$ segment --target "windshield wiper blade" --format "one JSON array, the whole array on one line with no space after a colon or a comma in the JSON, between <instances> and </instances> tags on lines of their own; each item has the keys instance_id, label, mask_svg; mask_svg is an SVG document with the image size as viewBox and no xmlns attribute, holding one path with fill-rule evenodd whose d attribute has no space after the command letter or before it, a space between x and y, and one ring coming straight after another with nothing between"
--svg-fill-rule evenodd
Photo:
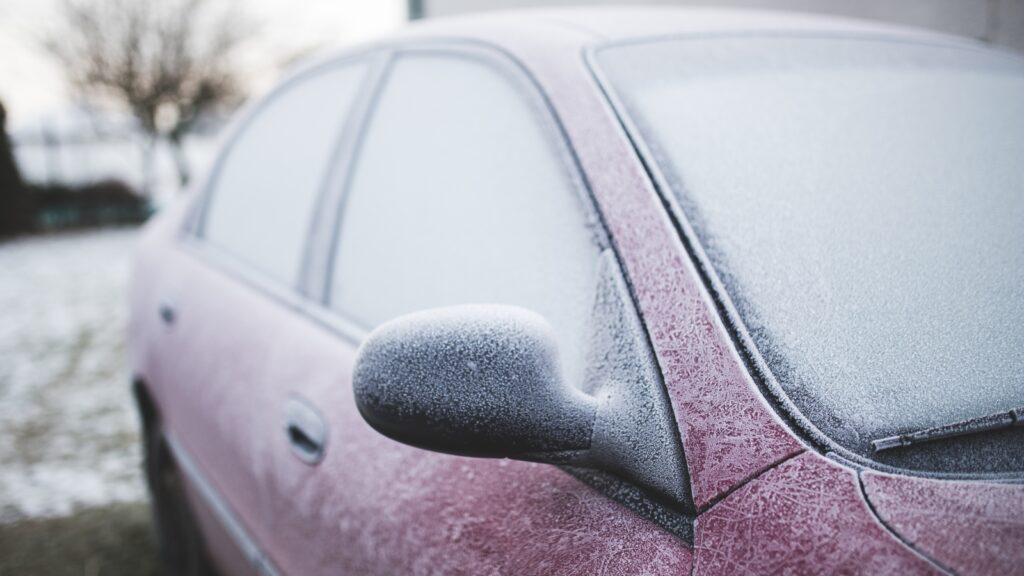
<instances>
[{"instance_id":1,"label":"windshield wiper blade","mask_svg":"<svg viewBox=\"0 0 1024 576\"><path fill-rule=\"evenodd\" d=\"M874 453L896 448L915 445L936 440L976 434L989 431L1019 427L1024 427L1024 407L1019 407L1008 411L970 419L906 434L896 435L871 441Z\"/></svg>"}]
</instances>

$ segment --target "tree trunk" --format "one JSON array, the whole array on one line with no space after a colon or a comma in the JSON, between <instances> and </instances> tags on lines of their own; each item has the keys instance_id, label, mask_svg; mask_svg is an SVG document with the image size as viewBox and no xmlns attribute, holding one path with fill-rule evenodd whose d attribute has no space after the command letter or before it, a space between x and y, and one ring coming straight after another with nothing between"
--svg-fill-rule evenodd
<instances>
[{"instance_id":1,"label":"tree trunk","mask_svg":"<svg viewBox=\"0 0 1024 576\"><path fill-rule=\"evenodd\" d=\"M184 150L184 145L182 136L178 134L172 133L168 138L175 164L178 174L180 187L180 191L184 191L188 184L191 176L189 163Z\"/></svg>"}]
</instances>

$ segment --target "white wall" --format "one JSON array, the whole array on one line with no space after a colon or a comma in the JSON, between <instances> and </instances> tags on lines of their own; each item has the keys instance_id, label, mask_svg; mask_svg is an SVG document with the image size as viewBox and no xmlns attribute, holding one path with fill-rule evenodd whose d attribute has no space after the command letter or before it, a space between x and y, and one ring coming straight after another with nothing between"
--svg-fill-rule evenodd
<instances>
[{"instance_id":1,"label":"white wall","mask_svg":"<svg viewBox=\"0 0 1024 576\"><path fill-rule=\"evenodd\" d=\"M1024 0L717 0L647 0L642 4L722 6L733 6L790 10L850 16L916 26L989 41L1024 52ZM496 9L546 6L553 3L540 0L409 0L413 2L422 1L424 16L429 17ZM623 0L560 0L557 5L623 4Z\"/></svg>"}]
</instances>

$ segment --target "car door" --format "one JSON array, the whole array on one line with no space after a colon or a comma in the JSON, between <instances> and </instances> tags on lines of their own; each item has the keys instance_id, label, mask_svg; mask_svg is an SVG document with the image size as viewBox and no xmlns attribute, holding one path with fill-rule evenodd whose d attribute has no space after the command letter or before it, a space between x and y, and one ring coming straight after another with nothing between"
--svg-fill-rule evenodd
<instances>
[{"instance_id":1,"label":"car door","mask_svg":"<svg viewBox=\"0 0 1024 576\"><path fill-rule=\"evenodd\" d=\"M285 438L277 423L282 407L268 379L275 374L269 365L278 357L298 357L303 342L279 338L278 325L289 322L301 304L306 252L321 195L338 142L343 138L349 113L357 99L370 64L360 58L318 66L295 75L255 106L234 132L205 188L200 219L170 254L161 310L170 325L160 350L163 397L161 403L169 443L198 500L196 505L226 528L253 572L266 568L265 545L273 536L273 521L264 483L273 462L271 447ZM211 547L221 566L238 570L225 548ZM206 526L208 540L215 532Z\"/></svg>"},{"instance_id":2,"label":"car door","mask_svg":"<svg viewBox=\"0 0 1024 576\"><path fill-rule=\"evenodd\" d=\"M543 98L516 64L486 49L461 45L434 45L393 51L350 159L337 161L350 167L336 189L334 234L325 238L323 266L322 305L306 307L307 319L293 317L275 326L275 340L305 343L300 349L269 349L268 380L276 385L274 403L300 401L327 426L323 457L314 461L299 457L285 442L271 442L274 464L268 467L267 487L274 527L268 555L283 572L296 574L539 573L594 573L602 571L688 573L690 550L682 539L559 468L525 462L461 458L403 446L374 432L356 411L350 377L359 342L374 326L407 312L460 303L510 303L541 313L555 329L565 377L583 386L594 294L600 277L616 265L578 169Z\"/></svg>"}]
</instances>

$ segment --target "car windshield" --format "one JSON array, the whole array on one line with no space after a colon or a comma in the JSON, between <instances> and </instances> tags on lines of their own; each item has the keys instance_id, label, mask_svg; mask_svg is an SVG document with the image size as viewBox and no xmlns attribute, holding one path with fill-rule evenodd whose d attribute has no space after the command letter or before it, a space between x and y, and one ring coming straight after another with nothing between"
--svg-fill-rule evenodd
<instances>
[{"instance_id":1,"label":"car windshield","mask_svg":"<svg viewBox=\"0 0 1024 576\"><path fill-rule=\"evenodd\" d=\"M1024 406L1024 61L1017 57L970 46L852 37L749 36L660 40L607 47L596 52L596 64L671 191L672 201L688 222L739 318L790 406L833 442L872 459L871 440ZM997 440L963 439L953 442L975 454L956 466L989 471L1021 469L1023 436L1013 431L992 433ZM949 468L933 459L906 464L929 468Z\"/></svg>"}]
</instances>

